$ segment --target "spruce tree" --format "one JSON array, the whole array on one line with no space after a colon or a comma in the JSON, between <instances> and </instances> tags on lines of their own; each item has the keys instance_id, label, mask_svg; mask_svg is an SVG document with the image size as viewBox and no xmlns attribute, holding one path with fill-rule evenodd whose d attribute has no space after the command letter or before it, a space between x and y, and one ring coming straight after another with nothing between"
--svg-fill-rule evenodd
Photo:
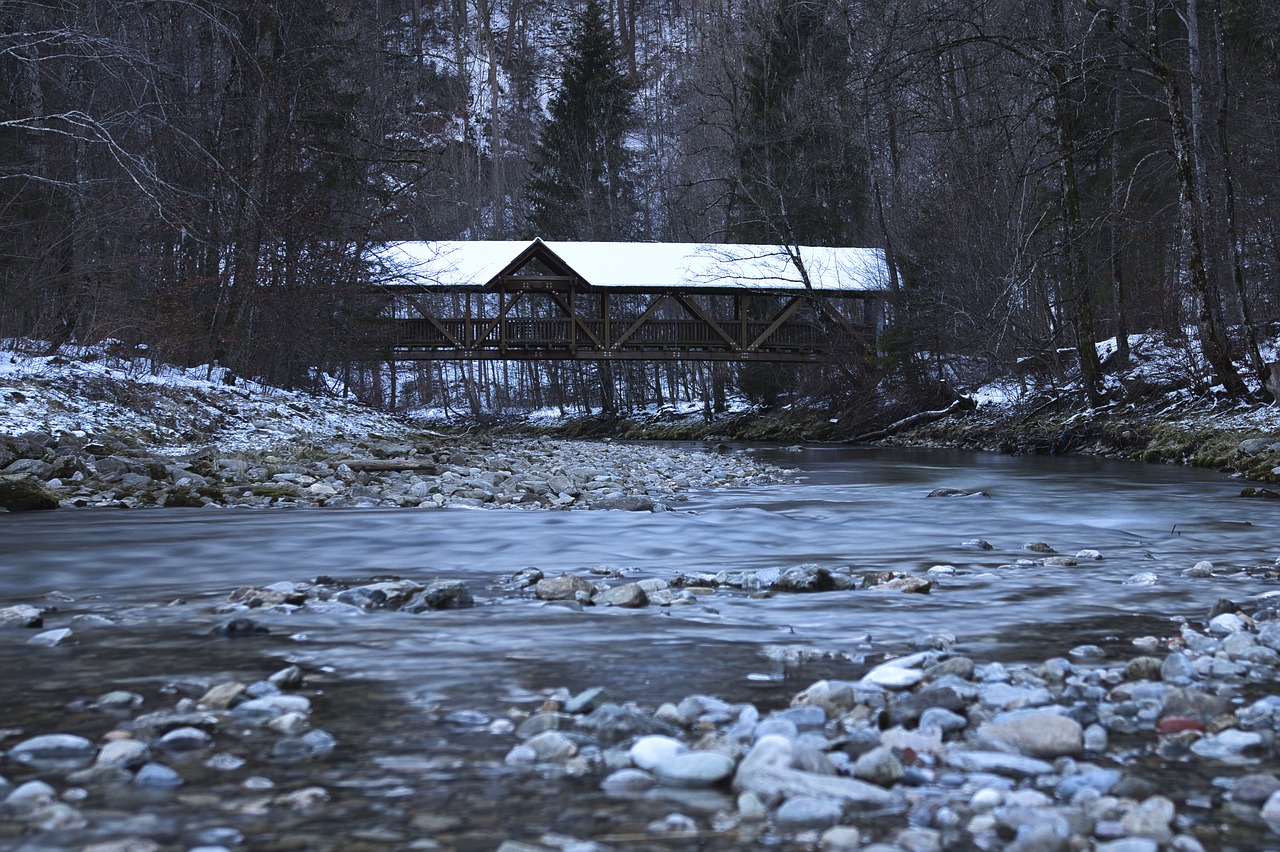
<instances>
[{"instance_id":1,"label":"spruce tree","mask_svg":"<svg viewBox=\"0 0 1280 852\"><path fill-rule=\"evenodd\" d=\"M633 122L633 95L606 12L598 0L588 0L577 15L561 76L561 87L549 105L550 115L538 143L527 193L530 225L535 235L550 239L626 240L634 235L637 211L631 175L633 157L626 147L626 138Z\"/></svg>"}]
</instances>

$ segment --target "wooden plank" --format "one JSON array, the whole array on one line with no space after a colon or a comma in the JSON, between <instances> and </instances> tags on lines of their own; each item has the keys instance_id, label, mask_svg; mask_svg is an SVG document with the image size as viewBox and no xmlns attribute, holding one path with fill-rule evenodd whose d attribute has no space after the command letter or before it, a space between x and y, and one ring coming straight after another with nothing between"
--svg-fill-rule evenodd
<instances>
[{"instance_id":1,"label":"wooden plank","mask_svg":"<svg viewBox=\"0 0 1280 852\"><path fill-rule=\"evenodd\" d=\"M424 472L433 474L437 472L439 467L435 462L423 459L405 459L349 459L343 460L338 463L347 465L352 471L379 472L410 471Z\"/></svg>"}]
</instances>

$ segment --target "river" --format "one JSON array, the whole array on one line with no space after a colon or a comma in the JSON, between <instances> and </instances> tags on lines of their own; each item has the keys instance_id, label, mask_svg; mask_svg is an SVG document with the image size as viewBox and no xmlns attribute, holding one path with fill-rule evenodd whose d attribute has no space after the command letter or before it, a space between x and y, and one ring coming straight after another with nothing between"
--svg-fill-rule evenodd
<instances>
[{"instance_id":1,"label":"river","mask_svg":"<svg viewBox=\"0 0 1280 852\"><path fill-rule=\"evenodd\" d=\"M181 849L230 824L252 848L403 848L407 837L431 835L445 848L493 849L503 837L534 838L549 831L578 836L618 836L671 809L655 802L621 816L590 780L532 777L502 764L512 740L466 720L535 707L550 690L604 686L615 699L650 707L699 692L773 708L819 677L856 678L875 661L954 638L954 650L980 660L1039 661L1088 642L1122 658L1136 635L1176 633L1175 617L1202 617L1220 597L1242 602L1276 589L1257 569L1280 557L1278 503L1239 498L1240 484L1215 472L1103 460L817 446L799 451L764 446L737 450L797 471L794 483L696 492L663 513L454 510L87 510L0 516L0 603L54 604L45 627L64 626L74 614L105 614L114 625L79 629L70 645L32 650L19 630L0 633L0 726L42 732L69 701L89 700L111 689L132 689L156 703L181 692L182 680L261 677L289 661L303 666L317 695L314 723L335 734L339 747L323 761L255 768L283 787L308 781L329 787L333 802L323 815L293 824L164 797L142 803ZM502 587L513 572L534 565L549 575L611 570L630 580L799 565L922 574L935 565L951 565L928 595L856 591L760 596L722 590L688 606L573 611ZM425 613L260 612L270 636L232 642L208 637L218 606L236 586L379 575L465 580L478 600L474 609ZM1064 556L1093 548L1104 558L1048 567L1023 545L1043 540ZM72 713L56 729L101 736L102 714ZM230 800L246 771L202 780ZM1203 559L1216 564L1213 577L1187 578L1181 573ZM941 487L986 492L968 497L927 497ZM137 805L123 793L106 807ZM37 600L56 589L65 600Z\"/></svg>"}]
</instances>

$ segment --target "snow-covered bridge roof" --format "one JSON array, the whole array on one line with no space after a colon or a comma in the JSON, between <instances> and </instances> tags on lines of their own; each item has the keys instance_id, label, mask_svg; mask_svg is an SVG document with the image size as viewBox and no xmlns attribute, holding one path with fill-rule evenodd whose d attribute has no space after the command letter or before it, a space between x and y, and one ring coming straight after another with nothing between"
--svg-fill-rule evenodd
<instances>
[{"instance_id":1,"label":"snow-covered bridge roof","mask_svg":"<svg viewBox=\"0 0 1280 852\"><path fill-rule=\"evenodd\" d=\"M784 246L686 243L553 242L531 241L454 241L398 242L383 244L371 253L384 269L381 283L456 289L485 287L501 276L514 274L534 256L561 262L591 287L645 289L723 288L771 290L803 290L805 285L799 270ZM814 290L855 292L884 290L888 284L883 250L870 248L795 247Z\"/></svg>"}]
</instances>

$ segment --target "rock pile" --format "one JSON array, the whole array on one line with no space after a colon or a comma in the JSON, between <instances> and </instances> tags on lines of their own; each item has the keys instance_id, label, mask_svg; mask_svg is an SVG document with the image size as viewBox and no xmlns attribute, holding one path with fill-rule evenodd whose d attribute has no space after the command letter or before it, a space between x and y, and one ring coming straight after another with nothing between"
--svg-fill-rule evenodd
<instances>
[{"instance_id":1,"label":"rock pile","mask_svg":"<svg viewBox=\"0 0 1280 852\"><path fill-rule=\"evenodd\" d=\"M1280 832L1280 777L1275 773L1280 697L1257 694L1280 674L1280 610L1268 608L1249 617L1227 606L1200 630L1184 625L1177 637L1135 639L1135 656L1120 663L1088 663L1083 652L1033 665L985 663L940 651L926 651L881 663L854 681L821 680L795 695L789 708L764 714L752 704L732 704L710 695L690 695L650 710L615 701L599 687L573 697L564 690L516 726L507 764L596 779L613 798L681 802L684 810L648 826L654 834L716 835L769 845L791 842L827 849L936 850L955 848L1039 850L1090 849L1131 852L1202 849L1217 844L1215 818L1226 812L1274 839ZM1191 792L1179 795L1152 782L1152 766L1176 760ZM1196 777L1213 780L1194 790Z\"/></svg>"},{"instance_id":2,"label":"rock pile","mask_svg":"<svg viewBox=\"0 0 1280 852\"><path fill-rule=\"evenodd\" d=\"M142 694L116 689L69 708L73 713L103 716L116 722L97 742L76 734L55 731L26 737L10 745L4 754L8 774L19 779L15 784L0 775L0 826L21 826L32 848L60 848L70 837L125 837L79 847L89 850L158 850L162 847L147 836L130 836L128 815L99 807L91 812L77 805L87 800L150 791L158 796L185 785L188 780L230 773L246 764L242 751L266 754L274 764L292 764L325 756L338 745L331 734L312 725L312 704L304 692L304 673L298 666L288 666L259 681L184 681L174 689L186 693L173 707L146 711ZM330 796L323 787L304 784L284 792L265 776L246 780L260 795L254 806L261 812L308 812L322 805ZM245 838L232 826L219 826L203 833L206 847L239 846ZM42 845L41 837L51 838L50 846Z\"/></svg>"},{"instance_id":3,"label":"rock pile","mask_svg":"<svg viewBox=\"0 0 1280 852\"><path fill-rule=\"evenodd\" d=\"M657 511L690 489L780 481L787 473L736 454L717 454L640 445L549 440L500 440L465 444L440 438L335 440L321 446L304 443L261 452L223 452L211 447L173 458L119 440L64 433L58 436L29 433L14 437L0 436L0 509L16 511L62 507L231 506L422 507L586 508Z\"/></svg>"}]
</instances>

